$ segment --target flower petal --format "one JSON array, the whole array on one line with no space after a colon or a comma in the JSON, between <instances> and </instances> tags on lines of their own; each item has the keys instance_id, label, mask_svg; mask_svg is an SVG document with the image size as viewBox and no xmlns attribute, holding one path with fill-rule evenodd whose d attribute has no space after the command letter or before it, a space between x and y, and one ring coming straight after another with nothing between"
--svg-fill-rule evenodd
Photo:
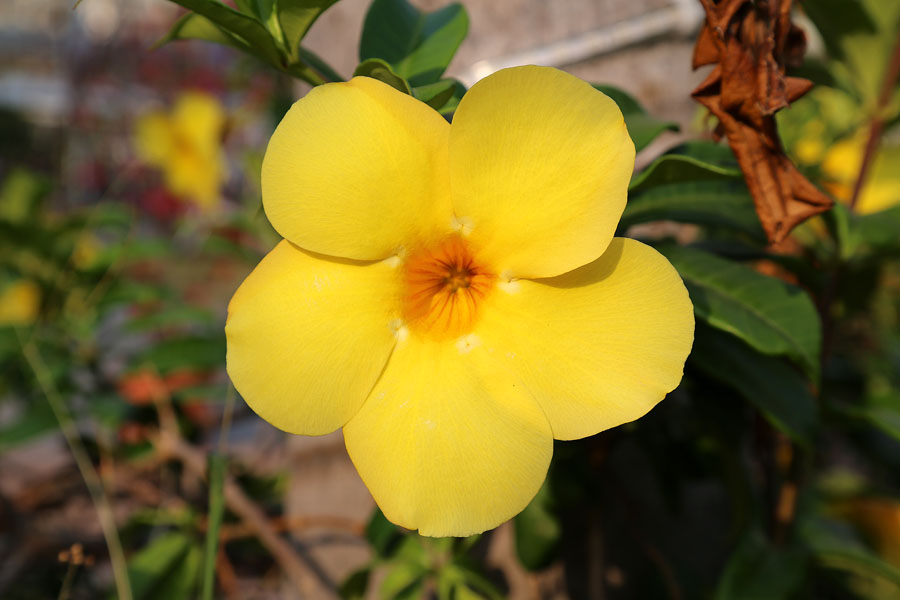
<instances>
[{"instance_id":1,"label":"flower petal","mask_svg":"<svg viewBox=\"0 0 900 600\"><path fill-rule=\"evenodd\" d=\"M518 277L545 277L558 275L597 259L611 240L626 202L627 186L634 167L634 147L616 103L577 77L552 68L528 66L502 70L476 83L463 98L455 114L450 133L450 172L454 213L481 255L499 271Z\"/></svg>"},{"instance_id":2,"label":"flower petal","mask_svg":"<svg viewBox=\"0 0 900 600\"><path fill-rule=\"evenodd\" d=\"M196 91L189 91L181 95L173 108L172 117L173 126L181 137L183 143L192 145L194 151L208 154L217 153L220 149L223 130L226 118L222 105L213 95Z\"/></svg>"},{"instance_id":3,"label":"flower petal","mask_svg":"<svg viewBox=\"0 0 900 600\"><path fill-rule=\"evenodd\" d=\"M135 129L135 149L138 156L141 160L153 166L160 167L166 164L168 157L173 150L173 139L171 122L167 115L159 111L153 111L139 117L136 122Z\"/></svg>"},{"instance_id":4,"label":"flower petal","mask_svg":"<svg viewBox=\"0 0 900 600\"><path fill-rule=\"evenodd\" d=\"M344 428L346 447L365 484L389 520L428 536L465 536L498 526L522 510L536 493L545 478L552 452L552 434L544 414L516 380L507 375L472 337L449 343L430 342L412 336L398 344L382 377L362 409Z\"/></svg>"},{"instance_id":5,"label":"flower petal","mask_svg":"<svg viewBox=\"0 0 900 600\"><path fill-rule=\"evenodd\" d=\"M509 369L517 374L545 411L556 439L578 439L639 418L679 384L693 340L694 316L691 302L679 274L663 256L650 247L631 239L614 238L605 253L597 260L565 275L550 279L534 281L522 280L500 285L485 308L477 332L486 347L505 360Z\"/></svg>"},{"instance_id":6,"label":"flower petal","mask_svg":"<svg viewBox=\"0 0 900 600\"><path fill-rule=\"evenodd\" d=\"M270 140L262 166L262 194L265 211L274 228L284 237L305 249L329 255L364 260L381 259L397 252L399 248L434 231L436 235L449 231L452 218L447 171L447 138L450 126L435 110L379 81L365 77L357 77L345 83L326 84L315 88L291 107Z\"/></svg>"},{"instance_id":7,"label":"flower petal","mask_svg":"<svg viewBox=\"0 0 900 600\"><path fill-rule=\"evenodd\" d=\"M227 370L236 388L253 410L275 426L288 432L310 435L326 434L342 426L358 411L384 367L396 340L391 325L396 305L397 275L395 268L386 263L359 263L331 260L303 251L283 240L259 264L241 285L231 301L226 325L227 347Z\"/></svg>"}]
</instances>

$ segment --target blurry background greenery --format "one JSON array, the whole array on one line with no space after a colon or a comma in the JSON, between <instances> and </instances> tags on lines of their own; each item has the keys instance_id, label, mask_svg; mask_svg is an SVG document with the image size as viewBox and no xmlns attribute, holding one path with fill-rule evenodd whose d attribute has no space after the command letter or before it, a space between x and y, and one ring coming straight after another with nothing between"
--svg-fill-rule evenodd
<instances>
[{"instance_id":1,"label":"blurry background greenery","mask_svg":"<svg viewBox=\"0 0 900 600\"><path fill-rule=\"evenodd\" d=\"M900 598L900 126L900 88L887 77L900 30L900 4L893 0L806 0L796 13L810 40L810 55L798 73L819 85L778 119L787 151L809 177L841 202L830 212L801 226L785 244L768 245L729 147L710 140L711 123L686 97L701 75L687 73L699 13L682 3L578 1L566 5L417 2L298 0L190 0L123 2L85 0L73 10L65 3L4 0L0 52L12 58L0 77L0 526L0 598L417 598ZM548 481L525 512L495 532L460 540L423 538L390 525L375 509L344 455L339 436L291 439L250 415L225 378L223 323L227 298L277 238L260 210L258 172L266 140L288 105L313 85L359 73L381 79L449 116L468 84L508 61L550 61L594 82L620 105L640 154L620 232L655 244L682 273L696 307L697 336L682 385L644 419L584 440L557 443ZM596 43L626 29L622 23L645 27L628 50ZM650 31L647 14L672 20L671 28ZM879 128L874 151L866 152L874 123Z\"/></svg>"}]
</instances>

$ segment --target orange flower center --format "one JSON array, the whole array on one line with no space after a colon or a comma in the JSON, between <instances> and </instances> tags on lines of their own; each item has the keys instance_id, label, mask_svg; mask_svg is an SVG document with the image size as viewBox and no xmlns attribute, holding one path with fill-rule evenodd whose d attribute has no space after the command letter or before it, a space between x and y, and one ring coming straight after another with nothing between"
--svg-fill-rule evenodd
<instances>
[{"instance_id":1,"label":"orange flower center","mask_svg":"<svg viewBox=\"0 0 900 600\"><path fill-rule=\"evenodd\" d=\"M477 318L479 306L493 286L495 275L476 261L470 249L462 238L454 235L435 246L423 249L410 255L404 266L404 277L405 287L402 300L403 315L410 328L433 337L444 338L454 337L470 332Z\"/></svg>"}]
</instances>

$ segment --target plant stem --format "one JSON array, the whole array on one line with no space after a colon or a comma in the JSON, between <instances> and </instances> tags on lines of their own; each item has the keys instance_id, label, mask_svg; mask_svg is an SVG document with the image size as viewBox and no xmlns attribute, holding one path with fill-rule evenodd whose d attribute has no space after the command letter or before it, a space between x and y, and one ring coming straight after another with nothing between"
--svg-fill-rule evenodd
<instances>
[{"instance_id":1,"label":"plant stem","mask_svg":"<svg viewBox=\"0 0 900 600\"><path fill-rule=\"evenodd\" d=\"M849 206L851 213L855 209L869 172L884 129L884 111L889 103L893 94L894 88L900 75L900 37L898 35L887 71L884 78L874 115L870 125L869 133L864 152L859 174L855 183Z\"/></svg>"},{"instance_id":2,"label":"plant stem","mask_svg":"<svg viewBox=\"0 0 900 600\"><path fill-rule=\"evenodd\" d=\"M71 586L74 579L75 571L77 570L77 566L74 561L70 561L58 596L56 600L68 600L70 596Z\"/></svg>"},{"instance_id":3,"label":"plant stem","mask_svg":"<svg viewBox=\"0 0 900 600\"><path fill-rule=\"evenodd\" d=\"M226 394L226 400L222 420L218 445L218 453L223 456L227 456L228 438L232 421L235 402L235 388L229 379Z\"/></svg>"},{"instance_id":4,"label":"plant stem","mask_svg":"<svg viewBox=\"0 0 900 600\"><path fill-rule=\"evenodd\" d=\"M132 600L132 596L125 558L119 537L112 508L99 476L86 450L80 440L76 425L66 405L54 384L50 373L33 341L24 342L22 332L17 328L17 333L23 354L52 410L89 492L97 514L109 553L117 594L119 600Z\"/></svg>"},{"instance_id":5,"label":"plant stem","mask_svg":"<svg viewBox=\"0 0 900 600\"><path fill-rule=\"evenodd\" d=\"M291 544L279 535L269 522L265 512L245 494L238 484L228 474L224 474L223 494L226 507L241 519L246 527L251 530L260 542L269 552L303 598L331 598L336 596L335 592L322 582L315 565L308 565ZM162 428L155 443L160 454L179 460L186 468L200 478L207 478L207 462L205 453L186 442L176 430ZM161 425L168 420L161 418Z\"/></svg>"},{"instance_id":6,"label":"plant stem","mask_svg":"<svg viewBox=\"0 0 900 600\"><path fill-rule=\"evenodd\" d=\"M219 548L220 529L224 513L223 485L228 461L224 455L211 453L207 456L208 468L208 476L209 496L206 538L202 592L202 600L213 600L215 584L216 561Z\"/></svg>"}]
</instances>

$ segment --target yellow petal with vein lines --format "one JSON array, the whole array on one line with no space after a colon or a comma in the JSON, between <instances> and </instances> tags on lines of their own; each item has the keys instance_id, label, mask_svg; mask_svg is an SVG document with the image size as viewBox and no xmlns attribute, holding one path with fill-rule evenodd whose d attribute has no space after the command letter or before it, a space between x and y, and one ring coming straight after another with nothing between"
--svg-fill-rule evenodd
<instances>
[{"instance_id":1,"label":"yellow petal with vein lines","mask_svg":"<svg viewBox=\"0 0 900 600\"><path fill-rule=\"evenodd\" d=\"M528 66L502 70L475 84L462 99L453 119L450 135L450 174L455 216L471 230L470 239L480 259L492 264L498 273L507 272L516 277L548 277L567 272L599 257L611 240L624 207L628 183L634 166L634 146L626 130L622 114L614 101L576 77L552 68Z\"/></svg>"},{"instance_id":2,"label":"yellow petal with vein lines","mask_svg":"<svg viewBox=\"0 0 900 600\"><path fill-rule=\"evenodd\" d=\"M555 278L531 281L523 280L500 286L491 297L476 332L487 349L505 362L542 406L557 439L578 439L641 417L679 384L693 341L694 320L692 304L679 274L661 254L647 245L627 238L615 238L601 258L577 270Z\"/></svg>"},{"instance_id":3,"label":"yellow petal with vein lines","mask_svg":"<svg viewBox=\"0 0 900 600\"><path fill-rule=\"evenodd\" d=\"M552 452L552 433L544 415L517 380L506 373L473 337L456 342L433 342L413 336L397 345L384 374L361 410L344 428L346 447L362 478L388 520L428 536L465 536L495 527L521 511L534 496L544 480Z\"/></svg>"},{"instance_id":4,"label":"yellow petal with vein lines","mask_svg":"<svg viewBox=\"0 0 900 600\"><path fill-rule=\"evenodd\" d=\"M284 240L267 255L242 284L231 301L226 325L227 347L227 370L236 388L253 410L276 427L292 433L315 435L328 433L342 426L358 411L382 370L396 342L391 321L397 317L397 269L384 263L359 263L324 259L301 250Z\"/></svg>"},{"instance_id":5,"label":"yellow petal with vein lines","mask_svg":"<svg viewBox=\"0 0 900 600\"><path fill-rule=\"evenodd\" d=\"M271 138L262 167L262 194L265 211L274 228L284 237L308 250L334 256L365 260L385 258L404 246L449 232L452 219L447 172L447 137L450 126L433 108L374 79L355 76L351 81L318 86L291 107Z\"/></svg>"}]
</instances>

